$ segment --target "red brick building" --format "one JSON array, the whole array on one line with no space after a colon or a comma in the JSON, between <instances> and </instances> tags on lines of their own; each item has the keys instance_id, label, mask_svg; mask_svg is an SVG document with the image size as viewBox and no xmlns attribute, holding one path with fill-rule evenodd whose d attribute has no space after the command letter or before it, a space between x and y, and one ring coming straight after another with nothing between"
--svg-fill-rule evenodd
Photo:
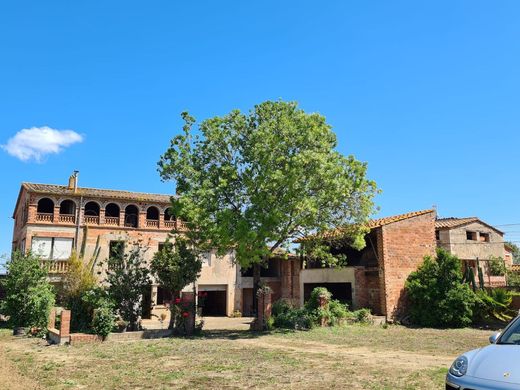
<instances>
[{"instance_id":1,"label":"red brick building","mask_svg":"<svg viewBox=\"0 0 520 390\"><path fill-rule=\"evenodd\" d=\"M332 253L341 253L347 256L347 266L340 268L322 268L320 264L306 264L300 275L300 281L302 294L301 301L305 300L315 286L326 286L337 298L351 302L354 308L369 307L374 314L386 316L389 320L401 318L406 309L405 282L410 273L417 269L426 255L434 255L436 246L435 237L435 222L436 214L434 210L426 210L373 220L367 224L371 231L365 236L366 246L360 252L346 245L338 245L344 232L340 229L326 233L327 240L334 240L335 244Z\"/></svg>"}]
</instances>

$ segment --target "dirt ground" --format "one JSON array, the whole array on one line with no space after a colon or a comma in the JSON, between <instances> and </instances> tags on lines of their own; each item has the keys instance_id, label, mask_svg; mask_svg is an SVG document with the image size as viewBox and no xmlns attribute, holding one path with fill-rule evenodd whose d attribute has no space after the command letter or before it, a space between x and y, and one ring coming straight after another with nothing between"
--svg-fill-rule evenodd
<instances>
[{"instance_id":1,"label":"dirt ground","mask_svg":"<svg viewBox=\"0 0 520 390\"><path fill-rule=\"evenodd\" d=\"M77 388L100 389L208 389L281 388L308 389L337 388L385 390L404 389L441 389L447 369L457 354L486 344L489 332L471 329L450 330L416 329L394 326L386 328L378 326L350 326L338 328L321 328L305 332L282 331L269 333L253 333L241 329L248 327L249 319L209 318L204 336L190 339L174 338L125 342L110 342L73 346L46 346L43 340L14 338L4 331L0 335L0 389L62 389Z\"/></svg>"}]
</instances>

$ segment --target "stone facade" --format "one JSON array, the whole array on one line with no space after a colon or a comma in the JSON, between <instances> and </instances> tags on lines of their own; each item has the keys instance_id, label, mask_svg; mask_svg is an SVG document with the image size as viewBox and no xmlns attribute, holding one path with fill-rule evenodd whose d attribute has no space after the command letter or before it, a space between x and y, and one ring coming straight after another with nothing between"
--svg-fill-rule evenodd
<instances>
[{"instance_id":1,"label":"stone facade","mask_svg":"<svg viewBox=\"0 0 520 390\"><path fill-rule=\"evenodd\" d=\"M72 250L83 252L85 261L93 259L99 264L109 257L111 243L124 242L128 245L139 241L145 249L144 260L149 263L161 244L166 241L173 228L181 231L186 228L184 223L169 214L170 196L164 195L77 187L77 176L72 175L68 186L22 183L13 215L15 222L13 234L13 250L30 251L36 252L41 249L36 243L44 242L48 249L40 252L43 261L49 268L49 279L57 284L68 268L68 258ZM196 283L197 290L207 293L212 299L210 304L219 306L219 311L209 311L218 315L232 315L234 311L242 311L244 306L244 293L252 284L252 278L242 277L232 252L218 258L215 250L205 256L200 277ZM299 264L290 261L279 263L279 272L275 278L262 278L273 290L273 296L299 300ZM159 319L163 313L169 317L169 311L165 303L167 299L157 283L153 283L146 299L151 304L151 312L146 315ZM98 268L100 272L99 279L101 284L105 275L105 268ZM187 286L184 291L191 291L194 286Z\"/></svg>"},{"instance_id":2,"label":"stone facade","mask_svg":"<svg viewBox=\"0 0 520 390\"><path fill-rule=\"evenodd\" d=\"M475 217L469 218L445 218L436 220L436 238L438 247L445 249L450 253L458 257L462 262L463 269L470 267L474 268L475 275L478 275L477 270L477 263L482 268L484 276L484 282L487 287L492 287L505 286L506 282L505 276L494 276L489 273L489 261L493 259L500 258L505 260L506 267L510 268L512 265L512 254L504 244L503 232L484 222Z\"/></svg>"}]
</instances>

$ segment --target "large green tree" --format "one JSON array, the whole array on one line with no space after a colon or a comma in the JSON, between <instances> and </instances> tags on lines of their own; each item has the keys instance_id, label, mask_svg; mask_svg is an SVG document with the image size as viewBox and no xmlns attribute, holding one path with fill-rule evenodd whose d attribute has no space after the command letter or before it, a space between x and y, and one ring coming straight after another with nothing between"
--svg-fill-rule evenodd
<instances>
[{"instance_id":1,"label":"large green tree","mask_svg":"<svg viewBox=\"0 0 520 390\"><path fill-rule=\"evenodd\" d=\"M205 120L194 130L195 119L186 112L181 115L185 122L183 133L174 137L170 146L159 161L159 172L163 180L174 180L177 195L173 200L173 211L188 224L189 230L186 234L196 242L211 245L222 254L230 249L234 250L237 261L242 268L254 267L255 289L259 284L261 264L265 264L273 252L281 247L287 247L297 238L347 224L354 224L351 233L354 244L362 247L364 230L362 224L374 210L373 197L377 191L375 183L366 177L366 164L358 161L352 156L344 156L336 150L337 142L335 134L323 116L317 113L305 113L295 102L267 101L256 106L248 114L235 110L226 115Z\"/></svg>"}]
</instances>

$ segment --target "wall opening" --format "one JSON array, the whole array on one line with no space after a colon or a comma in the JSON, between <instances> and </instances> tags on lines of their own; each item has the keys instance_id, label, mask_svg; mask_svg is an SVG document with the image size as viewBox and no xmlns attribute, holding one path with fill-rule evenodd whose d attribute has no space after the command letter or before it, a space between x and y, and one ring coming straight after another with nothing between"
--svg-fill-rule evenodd
<instances>
[{"instance_id":1,"label":"wall opening","mask_svg":"<svg viewBox=\"0 0 520 390\"><path fill-rule=\"evenodd\" d=\"M169 206L165 211L164 216L165 221L175 221L176 218L175 217Z\"/></svg>"},{"instance_id":2,"label":"wall opening","mask_svg":"<svg viewBox=\"0 0 520 390\"><path fill-rule=\"evenodd\" d=\"M75 203L71 200L65 200L61 202L60 207L60 215L75 215L76 207Z\"/></svg>"},{"instance_id":3,"label":"wall opening","mask_svg":"<svg viewBox=\"0 0 520 390\"><path fill-rule=\"evenodd\" d=\"M352 303L352 287L351 283L329 283L304 283L304 302L308 301L313 290L318 287L325 287L332 295L332 299L336 299L343 303L351 305Z\"/></svg>"},{"instance_id":4,"label":"wall opening","mask_svg":"<svg viewBox=\"0 0 520 390\"><path fill-rule=\"evenodd\" d=\"M159 212L158 208L154 206L150 206L147 210L146 219L149 220L159 220Z\"/></svg>"},{"instance_id":5,"label":"wall opening","mask_svg":"<svg viewBox=\"0 0 520 390\"><path fill-rule=\"evenodd\" d=\"M118 205L114 203L110 203L106 205L105 210L105 216L107 217L111 217L118 218L120 215L120 209Z\"/></svg>"},{"instance_id":6,"label":"wall opening","mask_svg":"<svg viewBox=\"0 0 520 390\"><path fill-rule=\"evenodd\" d=\"M38 201L37 208L37 212L40 213L53 214L54 212L54 203L51 199L47 198L43 198Z\"/></svg>"},{"instance_id":7,"label":"wall opening","mask_svg":"<svg viewBox=\"0 0 520 390\"><path fill-rule=\"evenodd\" d=\"M218 291L203 291L204 295L203 302L201 302L199 297L199 304L202 303L202 316L226 316L227 294L226 290Z\"/></svg>"},{"instance_id":8,"label":"wall opening","mask_svg":"<svg viewBox=\"0 0 520 390\"><path fill-rule=\"evenodd\" d=\"M139 213L138 208L134 205L128 205L125 209L125 225L126 227L130 227L137 228L138 226L138 219Z\"/></svg>"},{"instance_id":9,"label":"wall opening","mask_svg":"<svg viewBox=\"0 0 520 390\"><path fill-rule=\"evenodd\" d=\"M84 207L84 215L87 216L99 216L100 212L100 207L96 202L90 201L91 202L87 202Z\"/></svg>"}]
</instances>

